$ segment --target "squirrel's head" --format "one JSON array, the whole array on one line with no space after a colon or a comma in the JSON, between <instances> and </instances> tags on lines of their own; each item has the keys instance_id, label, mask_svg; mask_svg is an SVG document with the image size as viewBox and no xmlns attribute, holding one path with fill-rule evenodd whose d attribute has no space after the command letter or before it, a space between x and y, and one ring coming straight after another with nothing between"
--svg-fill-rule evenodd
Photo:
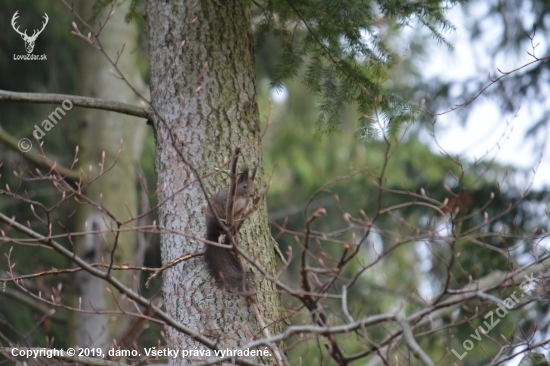
<instances>
[{"instance_id":1,"label":"squirrel's head","mask_svg":"<svg viewBox=\"0 0 550 366\"><path fill-rule=\"evenodd\" d=\"M249 171L248 167L243 168L243 171L239 175L237 183L238 196L251 197L254 195L254 180L257 169L256 164L250 176Z\"/></svg>"}]
</instances>

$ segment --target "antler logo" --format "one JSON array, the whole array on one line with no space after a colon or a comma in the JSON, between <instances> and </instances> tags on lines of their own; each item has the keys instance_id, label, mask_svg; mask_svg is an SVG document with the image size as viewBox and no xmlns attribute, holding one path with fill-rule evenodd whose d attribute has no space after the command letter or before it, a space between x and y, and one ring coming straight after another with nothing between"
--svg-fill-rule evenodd
<instances>
[{"instance_id":1,"label":"antler logo","mask_svg":"<svg viewBox=\"0 0 550 366\"><path fill-rule=\"evenodd\" d=\"M27 35L27 29L23 32L19 31L19 25L16 29L16 20L19 16L18 15L18 11L16 11L12 18L11 24L13 28L17 33L21 35L25 43L25 46L27 53L31 54L34 48L35 42L39 34L43 31L47 24L49 19L46 12L44 16L45 22L42 23L43 25L42 29L38 31L35 29L31 37Z\"/></svg>"}]
</instances>

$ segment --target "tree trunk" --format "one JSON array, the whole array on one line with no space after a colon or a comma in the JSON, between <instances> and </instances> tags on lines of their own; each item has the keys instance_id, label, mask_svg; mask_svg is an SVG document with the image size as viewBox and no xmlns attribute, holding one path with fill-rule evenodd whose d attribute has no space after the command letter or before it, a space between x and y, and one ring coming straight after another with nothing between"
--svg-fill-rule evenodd
<instances>
[{"instance_id":1,"label":"tree trunk","mask_svg":"<svg viewBox=\"0 0 550 366\"><path fill-rule=\"evenodd\" d=\"M152 103L159 115L154 122L156 134L156 167L159 191L159 223L161 227L204 238L205 218L201 206L206 205L205 196L192 171L184 162L184 158L201 176L224 164L224 158L230 159L232 149L241 146L244 157L240 159L240 166L258 164L260 178L263 172L259 141L260 137L255 78L255 70L248 2L244 0L222 1L198 1L171 0L161 2L147 1L147 17L149 37ZM250 300L243 296L228 294L215 284L207 273L203 257L197 257L164 272L163 290L165 305L169 313L180 322L218 341L220 348L235 348L261 335L260 328L252 310ZM274 275L276 263L264 204L241 229L241 248L258 261ZM267 324L276 323L271 332L279 330L278 321L284 314L280 297L271 284L257 275L253 280L258 293L258 300ZM164 230L161 236L161 248L163 263L174 260L183 254L204 251L204 244L185 236ZM169 347L191 350L201 346L191 338L171 329L167 330ZM229 184L228 176L220 174L203 180L209 196ZM261 179L257 178L256 187L260 185ZM244 264L247 269L252 268L250 264Z\"/></svg>"},{"instance_id":2,"label":"tree trunk","mask_svg":"<svg viewBox=\"0 0 550 366\"><path fill-rule=\"evenodd\" d=\"M86 189L85 193L91 200L102 205L121 221L135 217L138 211L136 167L140 159L146 122L130 116L84 108L82 112L79 164L86 175L92 166L91 177L98 176L103 152L105 152L105 172L117 160L114 167ZM81 95L129 103L137 105L139 100L129 87L110 73L112 67L101 53L89 44L82 42L79 57L79 67L82 72ZM136 23L126 24L124 17L128 10L128 1L115 9L115 13L101 33L100 38L107 53L113 58L125 41L126 45L118 65L132 84L139 90L145 88L137 67L137 47L138 31ZM115 241L115 233L104 233L118 227L109 217L90 205L79 206L78 219L79 231L104 231L103 235L90 233L76 239L76 252L91 263L104 261L110 263L111 251ZM81 347L91 346L106 349L122 329L129 319L119 316L77 313L76 343ZM82 309L90 312L118 309L113 297L120 298L120 293L107 291L109 287L104 281L85 272L79 272L75 278ZM136 232L129 231L119 234L115 255L115 264L132 263L141 260L135 258L137 241ZM131 271L115 271L114 275L129 287L135 287ZM87 20L91 19L93 2L81 3L79 13Z\"/></svg>"}]
</instances>

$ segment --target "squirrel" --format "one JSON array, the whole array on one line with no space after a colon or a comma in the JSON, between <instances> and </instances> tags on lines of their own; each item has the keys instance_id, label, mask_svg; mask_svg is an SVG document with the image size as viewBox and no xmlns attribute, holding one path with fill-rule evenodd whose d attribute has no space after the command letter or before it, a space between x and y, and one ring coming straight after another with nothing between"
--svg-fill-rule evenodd
<instances>
[{"instance_id":1,"label":"squirrel","mask_svg":"<svg viewBox=\"0 0 550 366\"><path fill-rule=\"evenodd\" d=\"M209 272L214 278L224 284L227 289L233 292L250 292L254 290L247 279L247 275L239 259L231 249L224 248L213 245L206 244L205 254L205 258ZM211 209L215 210L219 220L225 223L228 199L230 192L230 187L218 191L211 199L210 203L212 207L207 208L206 213L206 234L205 239L214 242L219 242L219 237L226 233L220 223ZM254 179L256 172L256 167L249 177L249 170L246 166L238 177L235 195L233 203L234 207L234 226L239 228L242 223L239 220L244 212L250 200L254 195ZM226 237L223 244L229 244Z\"/></svg>"}]
</instances>

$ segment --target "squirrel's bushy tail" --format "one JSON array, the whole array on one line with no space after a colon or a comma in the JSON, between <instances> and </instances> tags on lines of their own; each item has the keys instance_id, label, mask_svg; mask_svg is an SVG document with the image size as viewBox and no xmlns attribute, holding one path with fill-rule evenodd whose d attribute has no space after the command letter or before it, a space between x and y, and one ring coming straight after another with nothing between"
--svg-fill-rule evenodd
<instances>
[{"instance_id":1,"label":"squirrel's bushy tail","mask_svg":"<svg viewBox=\"0 0 550 366\"><path fill-rule=\"evenodd\" d=\"M206 244L205 257L208 269L213 277L220 282L229 290L233 292L253 292L253 289L249 282L247 274L244 270L239 260L230 248L228 249ZM206 239L213 242L217 242L220 234L220 231L213 229L215 230L207 230Z\"/></svg>"}]
</instances>

